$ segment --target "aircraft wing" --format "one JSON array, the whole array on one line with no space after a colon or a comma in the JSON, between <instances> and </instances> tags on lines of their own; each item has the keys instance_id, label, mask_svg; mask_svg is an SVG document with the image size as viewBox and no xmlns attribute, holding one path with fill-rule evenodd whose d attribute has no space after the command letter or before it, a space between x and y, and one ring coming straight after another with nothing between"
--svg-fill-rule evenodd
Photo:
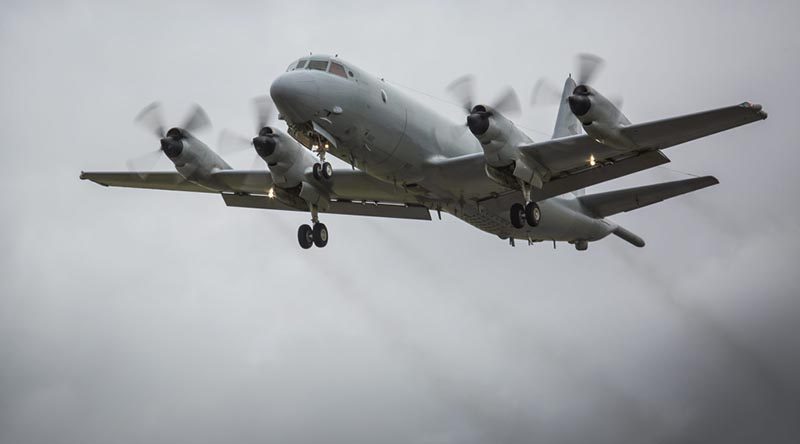
<instances>
[{"instance_id":1,"label":"aircraft wing","mask_svg":"<svg viewBox=\"0 0 800 444\"><path fill-rule=\"evenodd\" d=\"M600 218L607 217L622 212L626 212L659 202L674 197L714 185L720 183L713 175L689 179L669 182L620 190L582 196L578 198L582 205L596 217Z\"/></svg>"},{"instance_id":2,"label":"aircraft wing","mask_svg":"<svg viewBox=\"0 0 800 444\"><path fill-rule=\"evenodd\" d=\"M215 191L188 181L178 173L174 172L150 172L146 173L128 172L82 172L80 176L81 180L89 180L103 186L126 187L134 188L155 189L179 191L202 192L215 192Z\"/></svg>"},{"instance_id":3,"label":"aircraft wing","mask_svg":"<svg viewBox=\"0 0 800 444\"><path fill-rule=\"evenodd\" d=\"M519 147L520 153L525 157L536 162L547 170L553 176L587 168L591 156L598 163L613 162L637 152L660 150L756 121L766 119L767 115L760 106L746 102L739 105L623 127L619 131L636 145L636 149L623 151L609 147L596 141L587 135L577 135L526 145Z\"/></svg>"},{"instance_id":4,"label":"aircraft wing","mask_svg":"<svg viewBox=\"0 0 800 444\"><path fill-rule=\"evenodd\" d=\"M80 178L105 186L110 186L195 192L221 193L227 206L268 209L302 211L306 208L299 209L282 203L277 199L266 197L274 184L271 174L264 170L223 170L212 174L210 181L214 183L214 188L208 188L186 180L178 172L82 172ZM413 196L392 185L376 179L359 170L335 170L330 180L322 182L316 180L310 172L305 179L329 193L332 199L327 213L412 219L431 220L427 207L418 205Z\"/></svg>"},{"instance_id":5,"label":"aircraft wing","mask_svg":"<svg viewBox=\"0 0 800 444\"><path fill-rule=\"evenodd\" d=\"M215 186L213 189L186 180L178 172L150 172L146 173L130 172L82 172L80 178L105 186L215 193L224 192L266 195L273 184L272 175L264 170L222 170L212 174L211 179ZM350 200L367 201L414 202L408 195L392 185L376 179L359 170L334 170L333 177L328 181L321 183L317 182L310 173L305 176L308 182L318 184L335 198Z\"/></svg>"},{"instance_id":6,"label":"aircraft wing","mask_svg":"<svg viewBox=\"0 0 800 444\"><path fill-rule=\"evenodd\" d=\"M670 160L658 150L639 153L629 153L627 157L622 158L612 163L598 165L591 167L585 162L569 171L560 173L543 184L542 189L532 188L531 193L532 200L539 201L604 182L663 164ZM487 178L485 170L485 160L483 152L430 162L428 168L442 179L458 185L466 198L478 201L490 199L494 196L509 192L508 188L496 184Z\"/></svg>"}]
</instances>

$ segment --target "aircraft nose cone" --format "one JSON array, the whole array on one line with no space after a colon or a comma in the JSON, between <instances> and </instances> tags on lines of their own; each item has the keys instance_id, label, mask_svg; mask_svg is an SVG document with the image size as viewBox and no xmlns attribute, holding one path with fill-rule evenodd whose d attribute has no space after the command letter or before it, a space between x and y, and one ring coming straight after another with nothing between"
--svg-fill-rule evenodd
<instances>
[{"instance_id":1,"label":"aircraft nose cone","mask_svg":"<svg viewBox=\"0 0 800 444\"><path fill-rule=\"evenodd\" d=\"M272 84L270 88L270 95L283 116L292 122L297 123L309 121L319 109L319 95L318 86L312 75L307 72L298 71L285 73L277 78Z\"/></svg>"}]
</instances>

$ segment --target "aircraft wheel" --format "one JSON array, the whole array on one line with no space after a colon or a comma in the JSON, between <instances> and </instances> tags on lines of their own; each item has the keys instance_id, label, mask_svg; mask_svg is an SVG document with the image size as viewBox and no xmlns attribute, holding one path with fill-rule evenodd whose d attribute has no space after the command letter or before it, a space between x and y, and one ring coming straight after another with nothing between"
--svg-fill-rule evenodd
<instances>
[{"instance_id":1,"label":"aircraft wheel","mask_svg":"<svg viewBox=\"0 0 800 444\"><path fill-rule=\"evenodd\" d=\"M534 202L529 202L525 207L525 218L527 222L530 226L534 227L538 226L541 220L541 211L538 205Z\"/></svg>"},{"instance_id":2,"label":"aircraft wheel","mask_svg":"<svg viewBox=\"0 0 800 444\"><path fill-rule=\"evenodd\" d=\"M312 173L314 178L318 180L322 180L322 165L319 163L315 163L312 168Z\"/></svg>"},{"instance_id":3,"label":"aircraft wheel","mask_svg":"<svg viewBox=\"0 0 800 444\"><path fill-rule=\"evenodd\" d=\"M298 232L298 239L300 246L304 249L310 249L314 242L314 237L311 226L304 224L299 227Z\"/></svg>"},{"instance_id":4,"label":"aircraft wheel","mask_svg":"<svg viewBox=\"0 0 800 444\"><path fill-rule=\"evenodd\" d=\"M315 223L313 229L313 242L317 247L322 248L326 246L328 242L328 232L327 228L324 224L320 223Z\"/></svg>"},{"instance_id":5,"label":"aircraft wheel","mask_svg":"<svg viewBox=\"0 0 800 444\"><path fill-rule=\"evenodd\" d=\"M575 246L576 250L580 251L584 251L588 249L588 241L584 240L580 240L575 242Z\"/></svg>"},{"instance_id":6,"label":"aircraft wheel","mask_svg":"<svg viewBox=\"0 0 800 444\"><path fill-rule=\"evenodd\" d=\"M525 221L525 208L521 203L516 203L511 206L510 212L510 216L511 224L516 228L523 228Z\"/></svg>"},{"instance_id":7,"label":"aircraft wheel","mask_svg":"<svg viewBox=\"0 0 800 444\"><path fill-rule=\"evenodd\" d=\"M324 179L329 180L332 176L333 172L333 168L331 164L328 162L326 162L322 164L321 170L321 174Z\"/></svg>"}]
</instances>

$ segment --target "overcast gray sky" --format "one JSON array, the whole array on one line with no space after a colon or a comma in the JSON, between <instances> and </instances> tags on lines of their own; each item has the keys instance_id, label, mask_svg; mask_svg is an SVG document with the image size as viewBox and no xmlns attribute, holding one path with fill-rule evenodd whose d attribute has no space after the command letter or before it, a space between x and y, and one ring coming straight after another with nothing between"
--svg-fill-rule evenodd
<instances>
[{"instance_id":1,"label":"overcast gray sky","mask_svg":"<svg viewBox=\"0 0 800 444\"><path fill-rule=\"evenodd\" d=\"M0 203L0 443L278 442L283 443L552 443L795 442L800 433L800 305L797 278L800 243L797 172L800 59L800 7L796 1L622 2L350 2L4 2L0 9L0 141L4 162ZM171 121L178 121L192 101L204 105L215 129L198 135L214 146L219 129L250 130L249 99L263 93L290 61L311 51L333 53L389 81L433 96L409 93L458 120L459 110L443 101L445 85L465 72L477 75L481 96L490 98L509 83L526 99L540 76L561 84L579 51L600 54L608 63L595 84L600 91L624 97L627 117L636 122L749 101L765 104L768 120L668 150L672 164L596 187L591 192L687 177L672 170L719 177L721 185L614 218L649 242L642 250L610 237L581 253L566 245L515 248L456 219L416 222L326 216L332 242L324 249L299 250L294 233L306 215L226 208L219 196L105 188L77 180L80 170L122 170L126 159L156 148L156 141L131 122L134 115L152 100L163 100ZM537 140L552 131L555 107L528 108L518 121ZM235 166L248 167L252 158L246 153L229 159Z\"/></svg>"}]
</instances>

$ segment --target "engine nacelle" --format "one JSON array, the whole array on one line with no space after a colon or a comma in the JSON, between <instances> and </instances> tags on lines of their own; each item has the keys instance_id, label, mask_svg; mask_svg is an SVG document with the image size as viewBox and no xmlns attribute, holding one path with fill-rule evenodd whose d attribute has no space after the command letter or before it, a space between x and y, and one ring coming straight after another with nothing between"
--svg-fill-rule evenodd
<instances>
[{"instance_id":1,"label":"engine nacelle","mask_svg":"<svg viewBox=\"0 0 800 444\"><path fill-rule=\"evenodd\" d=\"M174 164L177 171L185 178L190 181L207 187L214 188L218 186L212 177L214 172L231 168L219 155L202 142L183 129L179 128L171 128L160 141L162 151Z\"/></svg>"},{"instance_id":2,"label":"engine nacelle","mask_svg":"<svg viewBox=\"0 0 800 444\"><path fill-rule=\"evenodd\" d=\"M299 186L303 181L306 170L311 167L316 161L315 157L309 151L290 136L276 129L269 127L264 127L260 131L258 136L253 139L253 144L258 154L266 163L272 175L274 184L281 188L291 188Z\"/></svg>"},{"instance_id":3,"label":"engine nacelle","mask_svg":"<svg viewBox=\"0 0 800 444\"><path fill-rule=\"evenodd\" d=\"M624 126L630 125L630 121L613 103L594 89L586 85L578 85L568 99L570 109L582 124L586 133L600 143L622 151L636 148L632 141L623 135L620 130Z\"/></svg>"},{"instance_id":4,"label":"engine nacelle","mask_svg":"<svg viewBox=\"0 0 800 444\"><path fill-rule=\"evenodd\" d=\"M515 162L518 157L517 147L522 144L530 143L531 139L514 125L514 123L489 107L477 104L467 118L467 124L471 132L480 142L484 151L487 164L496 168L507 167Z\"/></svg>"}]
</instances>

